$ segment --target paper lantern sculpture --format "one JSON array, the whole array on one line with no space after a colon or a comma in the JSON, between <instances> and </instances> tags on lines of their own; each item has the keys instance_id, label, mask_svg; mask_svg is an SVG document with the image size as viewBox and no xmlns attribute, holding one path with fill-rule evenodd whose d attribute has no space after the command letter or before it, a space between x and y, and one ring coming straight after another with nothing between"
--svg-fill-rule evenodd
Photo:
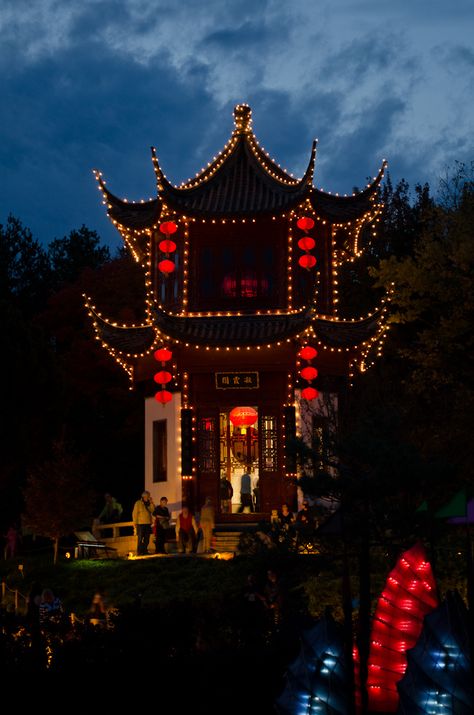
<instances>
[{"instance_id":1,"label":"paper lantern sculpture","mask_svg":"<svg viewBox=\"0 0 474 715\"><path fill-rule=\"evenodd\" d=\"M420 635L423 625L423 618L437 607L436 587L432 571L423 546L419 543L400 556L394 568L389 575L384 589L378 601L372 626L367 682L369 703L369 711L382 712L396 712L399 700L397 686L407 667L407 650L415 645Z\"/></svg>"},{"instance_id":2,"label":"paper lantern sculpture","mask_svg":"<svg viewBox=\"0 0 474 715\"><path fill-rule=\"evenodd\" d=\"M400 715L468 715L474 712L474 699L469 650L469 618L467 609L462 599L457 591L448 591L446 598L439 607L426 616L421 634L415 647L407 653L408 664L406 673L398 685L400 697L400 706L398 711Z\"/></svg>"},{"instance_id":3,"label":"paper lantern sculpture","mask_svg":"<svg viewBox=\"0 0 474 715\"><path fill-rule=\"evenodd\" d=\"M352 680L348 675L346 664L344 648L343 628L333 620L331 616L324 616L315 626L303 632L301 651L287 669L287 680L285 688L275 703L277 711L281 715L346 715L350 710L350 703L353 698L350 684Z\"/></svg>"}]
</instances>

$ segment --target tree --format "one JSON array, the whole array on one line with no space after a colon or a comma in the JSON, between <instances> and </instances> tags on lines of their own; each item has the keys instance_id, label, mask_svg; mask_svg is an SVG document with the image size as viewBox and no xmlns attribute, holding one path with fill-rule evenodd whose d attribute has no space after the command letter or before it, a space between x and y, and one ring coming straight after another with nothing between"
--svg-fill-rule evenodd
<instances>
[{"instance_id":1,"label":"tree","mask_svg":"<svg viewBox=\"0 0 474 715\"><path fill-rule=\"evenodd\" d=\"M399 354L405 362L406 372L404 380L408 393L416 397L415 413L420 417L416 429L425 454L443 454L457 465L459 477L468 480L474 455L468 426L474 418L474 337L472 329L474 314L474 243L471 238L474 222L474 180L466 178L462 165L452 180L452 190L444 184L444 202L433 207L414 246L413 255L382 260L378 269L373 271L377 286L394 287L391 321L396 327ZM450 195L456 200L446 201Z\"/></svg>"},{"instance_id":2,"label":"tree","mask_svg":"<svg viewBox=\"0 0 474 715\"><path fill-rule=\"evenodd\" d=\"M108 246L100 246L100 238L96 231L88 229L84 224L80 229L71 231L68 236L54 240L49 244L48 255L54 278L54 285L57 290L64 284L74 282L85 268L96 269L110 260L110 252Z\"/></svg>"},{"instance_id":3,"label":"tree","mask_svg":"<svg viewBox=\"0 0 474 715\"><path fill-rule=\"evenodd\" d=\"M30 472L24 492L25 508L23 515L23 524L36 534L52 539L54 546L54 563L57 564L59 542L60 538L68 535L87 523L91 523L95 499L95 495L88 483L86 462L68 450L61 444L56 444L52 458Z\"/></svg>"},{"instance_id":4,"label":"tree","mask_svg":"<svg viewBox=\"0 0 474 715\"><path fill-rule=\"evenodd\" d=\"M30 230L22 225L21 221L10 214L5 226L0 224L0 299L9 301L29 316L42 309L49 294L51 273L47 253L33 237Z\"/></svg>"}]
</instances>

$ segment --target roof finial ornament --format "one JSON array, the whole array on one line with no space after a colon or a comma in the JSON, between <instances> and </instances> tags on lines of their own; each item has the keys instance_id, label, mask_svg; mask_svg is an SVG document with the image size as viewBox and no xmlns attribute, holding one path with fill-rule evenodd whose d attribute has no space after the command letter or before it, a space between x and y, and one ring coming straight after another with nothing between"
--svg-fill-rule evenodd
<instances>
[{"instance_id":1,"label":"roof finial ornament","mask_svg":"<svg viewBox=\"0 0 474 715\"><path fill-rule=\"evenodd\" d=\"M248 104L237 104L234 109L234 120L237 132L246 134L251 132L251 128L252 118L251 120L252 110Z\"/></svg>"}]
</instances>

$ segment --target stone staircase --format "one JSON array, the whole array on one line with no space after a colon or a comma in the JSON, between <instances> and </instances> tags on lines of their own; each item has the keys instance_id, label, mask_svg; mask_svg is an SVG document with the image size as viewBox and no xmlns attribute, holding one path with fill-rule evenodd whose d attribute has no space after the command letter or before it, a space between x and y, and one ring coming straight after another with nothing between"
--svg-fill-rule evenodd
<instances>
[{"instance_id":1,"label":"stone staircase","mask_svg":"<svg viewBox=\"0 0 474 715\"><path fill-rule=\"evenodd\" d=\"M238 549L239 540L241 533L240 531L227 531L216 531L212 538L211 547L215 552L236 552Z\"/></svg>"}]
</instances>

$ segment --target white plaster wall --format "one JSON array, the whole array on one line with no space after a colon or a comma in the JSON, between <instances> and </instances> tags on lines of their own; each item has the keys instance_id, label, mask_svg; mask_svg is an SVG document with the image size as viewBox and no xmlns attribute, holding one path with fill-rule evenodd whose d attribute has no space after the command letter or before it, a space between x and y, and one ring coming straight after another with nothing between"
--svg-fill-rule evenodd
<instances>
[{"instance_id":1,"label":"white plaster wall","mask_svg":"<svg viewBox=\"0 0 474 715\"><path fill-rule=\"evenodd\" d=\"M159 503L159 499L164 496L168 498L168 507L175 518L181 509L182 490L181 483L181 426L180 421L181 393L173 393L173 399L164 406L159 403L152 397L145 399L145 489L149 491L156 505ZM166 420L167 424L167 481L153 483L153 421Z\"/></svg>"}]
</instances>

